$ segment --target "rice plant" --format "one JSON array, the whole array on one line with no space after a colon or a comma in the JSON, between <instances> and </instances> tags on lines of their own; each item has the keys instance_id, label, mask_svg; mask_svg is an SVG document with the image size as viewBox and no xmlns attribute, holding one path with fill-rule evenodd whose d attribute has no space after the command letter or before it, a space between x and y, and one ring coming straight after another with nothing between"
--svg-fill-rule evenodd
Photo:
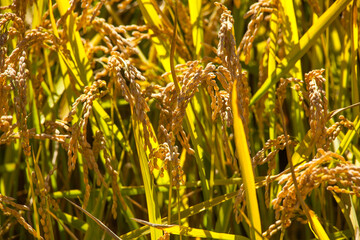
<instances>
[{"instance_id":1,"label":"rice plant","mask_svg":"<svg viewBox=\"0 0 360 240\"><path fill-rule=\"evenodd\" d=\"M360 115L359 84L359 0L320 1L282 0L220 0L216 1L186 0L0 0L0 239L303 239L360 239L359 218L360 214L359 119Z\"/></svg>"}]
</instances>

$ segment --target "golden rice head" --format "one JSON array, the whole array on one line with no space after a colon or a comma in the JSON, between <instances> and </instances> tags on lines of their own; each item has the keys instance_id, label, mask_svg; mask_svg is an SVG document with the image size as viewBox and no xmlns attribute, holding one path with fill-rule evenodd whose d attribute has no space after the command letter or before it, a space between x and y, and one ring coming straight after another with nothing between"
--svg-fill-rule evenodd
<instances>
[{"instance_id":1,"label":"golden rice head","mask_svg":"<svg viewBox=\"0 0 360 240\"><path fill-rule=\"evenodd\" d=\"M244 213L246 204L245 197L245 193L244 186L245 185L241 184L240 188L234 202L233 209L235 215L235 219L238 224L242 221L242 214Z\"/></svg>"},{"instance_id":2,"label":"golden rice head","mask_svg":"<svg viewBox=\"0 0 360 240\"><path fill-rule=\"evenodd\" d=\"M150 169L159 168L157 164L157 159L159 159L163 162L162 166L159 171L161 171L160 176L164 176L164 171L169 171L169 175L172 179L172 185L178 187L185 184L184 177L184 172L181 166L179 157L178 148L175 144L175 138L172 132L169 133L164 126L160 126L160 130L163 131L165 138L165 143L159 144L158 148L154 150L151 156L152 162L150 165Z\"/></svg>"},{"instance_id":3,"label":"golden rice head","mask_svg":"<svg viewBox=\"0 0 360 240\"><path fill-rule=\"evenodd\" d=\"M237 103L240 114L244 127L247 137L248 135L248 129L249 107L248 107L250 100L250 89L248 85L246 74L245 72L242 72L242 68L240 63L238 54L236 52L236 44L234 36L232 30L234 21L230 11L223 5L216 3L217 6L221 7L223 12L220 19L221 24L218 35L219 39L217 54L222 62L222 68L221 72L224 73L228 71L230 78L228 79L229 85L229 97L233 87L236 87L238 95L237 98ZM236 79L237 81L237 86L232 86ZM224 75L226 79L227 73Z\"/></svg>"},{"instance_id":4,"label":"golden rice head","mask_svg":"<svg viewBox=\"0 0 360 240\"><path fill-rule=\"evenodd\" d=\"M285 137L285 135L281 135L274 139L269 139L265 144L263 148L259 151L257 153L252 159L253 167L258 166L256 165L261 165L267 162L268 163L268 167L266 180L265 187L265 202L268 207L270 202L269 196L270 196L269 188L271 176L271 171L275 169L276 167L276 163L275 159L276 153L277 155L280 150L284 150L287 145L290 146L294 146L298 143L296 141L290 140L286 141L286 139L290 139L290 136ZM266 152L271 151L268 153Z\"/></svg>"},{"instance_id":5,"label":"golden rice head","mask_svg":"<svg viewBox=\"0 0 360 240\"><path fill-rule=\"evenodd\" d=\"M0 211L6 216L10 216L15 217L16 221L20 224L35 238L37 238L37 233L35 229L28 223L25 220L22 216L24 212L24 211L28 211L30 210L26 205L22 205L14 203L14 199L10 197L0 194ZM44 239L41 236L40 239Z\"/></svg>"},{"instance_id":6,"label":"golden rice head","mask_svg":"<svg viewBox=\"0 0 360 240\"><path fill-rule=\"evenodd\" d=\"M295 168L294 170L301 197L304 199L315 189L321 187L319 186L327 185L326 189L334 192L352 194L359 196L360 177L360 168L348 162L341 156L335 153L319 148L317 155L314 159ZM272 200L273 207L275 210L276 219L281 220L283 229L287 227L291 224L291 220L305 214L300 207L300 203L297 196L291 173L289 173L282 176L278 183L282 185L282 189L278 194L276 198ZM265 233L269 234L272 230Z\"/></svg>"},{"instance_id":7,"label":"golden rice head","mask_svg":"<svg viewBox=\"0 0 360 240\"><path fill-rule=\"evenodd\" d=\"M108 66L110 71L114 78L116 88L120 90L125 100L129 103L134 117L142 123L143 127L143 131L145 143L144 148L152 152L152 145L150 139L156 140L152 130L152 126L148 117L146 113L150 110L147 104L144 94L139 85L136 81L145 81L145 78L138 69L132 65L127 61L123 60L119 53L112 52L112 56L109 58L109 62Z\"/></svg>"},{"instance_id":8,"label":"golden rice head","mask_svg":"<svg viewBox=\"0 0 360 240\"><path fill-rule=\"evenodd\" d=\"M250 6L250 10L244 15L244 18L252 17L248 25L248 28L241 41L239 47L237 51L245 56L245 63L248 64L250 60L251 55L250 55L253 43L261 24L263 24L263 21L267 19L265 14L269 14L276 10L276 1L268 0L260 0Z\"/></svg>"},{"instance_id":9,"label":"golden rice head","mask_svg":"<svg viewBox=\"0 0 360 240\"><path fill-rule=\"evenodd\" d=\"M304 93L304 95L309 101L310 108L309 115L309 121L311 132L317 147L320 148L325 144L326 140L326 127L325 125L327 121L328 107L328 102L324 88L323 84L324 84L326 80L322 75L325 72L324 68L319 70L313 70L306 74L305 75L305 80L304 80L306 87L307 92Z\"/></svg>"},{"instance_id":10,"label":"golden rice head","mask_svg":"<svg viewBox=\"0 0 360 240\"><path fill-rule=\"evenodd\" d=\"M106 171L108 172L111 178L111 186L113 190L113 194L112 198L113 202L111 210L114 219L118 218L117 217L117 207L118 203L117 200L119 200L125 210L127 209L127 206L122 196L118 183L118 179L119 175L118 173L113 166L114 162L113 158L111 157L109 153L109 149L107 147L105 138L102 132L101 131L97 131L94 137L93 148L93 150L96 157L100 151L102 151L104 155Z\"/></svg>"},{"instance_id":11,"label":"golden rice head","mask_svg":"<svg viewBox=\"0 0 360 240\"><path fill-rule=\"evenodd\" d=\"M354 128L354 124L343 116L344 115L340 115L339 118L340 121L334 123L333 125L326 129L326 138L327 140L323 147L323 149L328 150L330 147L330 145L336 138L340 133L343 128L348 128L346 129L353 130Z\"/></svg>"}]
</instances>

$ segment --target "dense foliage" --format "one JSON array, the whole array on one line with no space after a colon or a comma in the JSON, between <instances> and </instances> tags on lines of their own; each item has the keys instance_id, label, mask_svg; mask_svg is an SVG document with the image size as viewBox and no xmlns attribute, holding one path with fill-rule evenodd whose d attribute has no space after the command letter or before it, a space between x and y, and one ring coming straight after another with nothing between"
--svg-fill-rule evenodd
<instances>
[{"instance_id":1,"label":"dense foliage","mask_svg":"<svg viewBox=\"0 0 360 240\"><path fill-rule=\"evenodd\" d=\"M119 239L142 238L161 239L204 238L227 239L335 239L360 238L358 219L360 209L359 124L359 21L357 0L318 1L306 0L212 1L190 0L0 0L0 239Z\"/></svg>"}]
</instances>

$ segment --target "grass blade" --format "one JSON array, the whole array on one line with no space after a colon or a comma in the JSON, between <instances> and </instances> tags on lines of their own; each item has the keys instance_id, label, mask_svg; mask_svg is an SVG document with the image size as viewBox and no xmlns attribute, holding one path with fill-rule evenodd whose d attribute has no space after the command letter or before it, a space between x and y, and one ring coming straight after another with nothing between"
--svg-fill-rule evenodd
<instances>
[{"instance_id":1,"label":"grass blade","mask_svg":"<svg viewBox=\"0 0 360 240\"><path fill-rule=\"evenodd\" d=\"M356 238L354 239L360 239L360 230L355 207L351 198L349 195L341 194L340 198L336 193L332 192L331 192L334 198L338 204L349 226L351 226L352 235Z\"/></svg>"},{"instance_id":2,"label":"grass blade","mask_svg":"<svg viewBox=\"0 0 360 240\"><path fill-rule=\"evenodd\" d=\"M81 211L93 220L99 226L111 237L114 239L119 240L121 240L121 238L119 237L114 233L104 224L102 222L87 211L81 207L77 205L68 199L67 198L63 198L75 207Z\"/></svg>"},{"instance_id":3,"label":"grass blade","mask_svg":"<svg viewBox=\"0 0 360 240\"><path fill-rule=\"evenodd\" d=\"M66 20L66 24L67 36L69 37L69 41L67 45L68 49L71 53L73 64L70 64L71 68L70 67L70 72L75 76L76 76L81 80L80 84L86 85L90 82L92 82L93 77L93 73L90 67L90 65L86 54L85 49L80 36L79 31L77 31L76 23L74 14L70 13ZM67 11L70 7L68 0L57 0L58 7L61 15L63 16Z\"/></svg>"},{"instance_id":4,"label":"grass blade","mask_svg":"<svg viewBox=\"0 0 360 240\"><path fill-rule=\"evenodd\" d=\"M161 27L161 21L159 17L159 15L156 9L151 0L139 0L136 2L138 2L140 9L144 17L146 23L153 27L157 28ZM166 73L171 71L170 62L170 46L169 42L162 40L164 39L160 39L157 37L153 37L152 42L155 46L157 52L157 56L163 67ZM153 30L149 29L149 34L154 34Z\"/></svg>"},{"instance_id":5,"label":"grass blade","mask_svg":"<svg viewBox=\"0 0 360 240\"><path fill-rule=\"evenodd\" d=\"M317 237L318 239L323 240L328 240L330 239L319 221L316 215L312 210L309 209L307 210L311 218L311 220L309 223L310 228L311 228Z\"/></svg>"},{"instance_id":6,"label":"grass blade","mask_svg":"<svg viewBox=\"0 0 360 240\"><path fill-rule=\"evenodd\" d=\"M248 214L252 225L255 229L251 228L251 239L262 239L261 232L261 223L256 191L253 169L251 161L247 143L246 136L241 118L239 112L237 102L237 93L236 84L237 80L235 80L233 84L232 97L232 107L234 122L234 131L236 150L238 155L240 168L242 177L244 181L244 187L246 195L246 201Z\"/></svg>"}]
</instances>

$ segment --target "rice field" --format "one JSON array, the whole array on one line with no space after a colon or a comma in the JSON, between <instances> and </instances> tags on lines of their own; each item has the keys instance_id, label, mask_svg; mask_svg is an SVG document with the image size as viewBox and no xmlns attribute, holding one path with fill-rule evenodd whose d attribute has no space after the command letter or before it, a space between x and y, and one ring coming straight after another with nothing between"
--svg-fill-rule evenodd
<instances>
[{"instance_id":1,"label":"rice field","mask_svg":"<svg viewBox=\"0 0 360 240\"><path fill-rule=\"evenodd\" d=\"M360 239L359 218L360 214L359 87L359 22L359 0L306 0L217 0L0 0L0 239L201 239Z\"/></svg>"}]
</instances>

